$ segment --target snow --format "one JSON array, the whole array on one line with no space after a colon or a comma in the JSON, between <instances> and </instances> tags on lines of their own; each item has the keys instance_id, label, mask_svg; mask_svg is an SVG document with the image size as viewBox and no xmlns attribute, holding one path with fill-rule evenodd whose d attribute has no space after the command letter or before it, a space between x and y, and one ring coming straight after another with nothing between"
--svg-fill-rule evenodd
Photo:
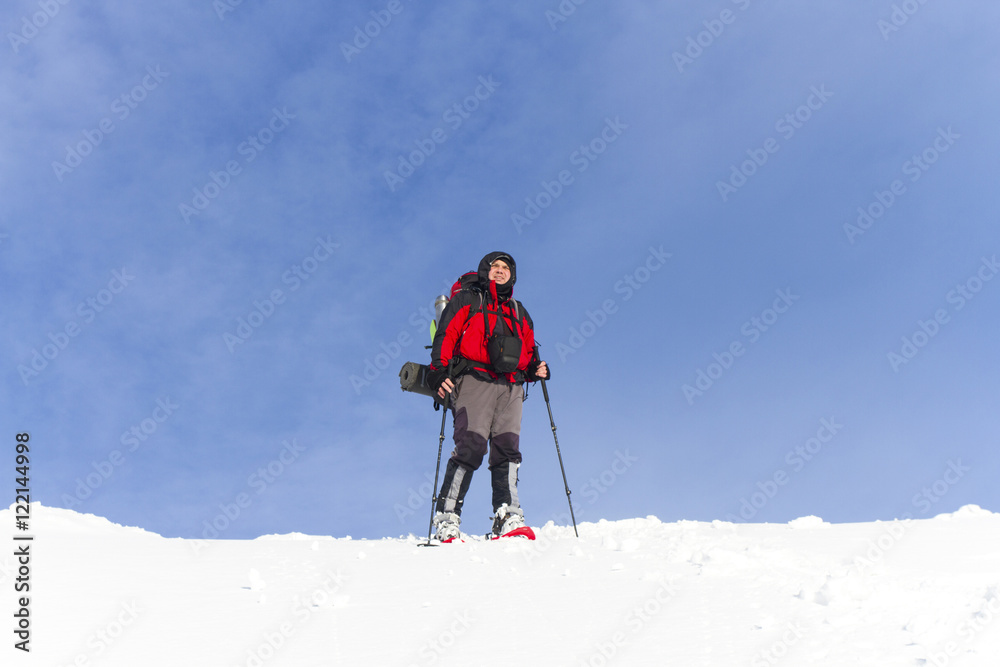
<instances>
[{"instance_id":1,"label":"snow","mask_svg":"<svg viewBox=\"0 0 1000 667\"><path fill-rule=\"evenodd\" d=\"M579 539L571 527L548 524L536 529L539 539L478 540L426 549L420 536L366 540L297 534L245 540L202 541L165 538L96 517L34 504L31 509L31 653L13 649L16 562L12 536L0 560L7 643L3 665L26 664L50 667L196 665L233 667L349 665L539 665L822 666L996 666L1000 648L1000 515L971 506L931 519L834 525L809 516L783 524L736 524L717 521L664 523L653 517L579 524ZM14 527L13 509L0 511L0 525Z\"/></svg>"}]
</instances>

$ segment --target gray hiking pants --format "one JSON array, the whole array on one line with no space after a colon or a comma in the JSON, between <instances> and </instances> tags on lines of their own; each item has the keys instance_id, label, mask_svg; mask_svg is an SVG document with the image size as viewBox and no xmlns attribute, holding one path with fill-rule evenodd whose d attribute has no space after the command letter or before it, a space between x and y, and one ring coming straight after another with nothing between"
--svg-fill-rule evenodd
<instances>
[{"instance_id":1,"label":"gray hiking pants","mask_svg":"<svg viewBox=\"0 0 1000 667\"><path fill-rule=\"evenodd\" d=\"M489 450L489 467L492 477L494 511L503 504L513 508L519 507L517 496L517 473L521 458L519 443L523 398L523 386L493 383L465 374L457 382L451 398L454 422L454 435L455 447L447 466L438 503L437 510L459 514L474 471L478 469Z\"/></svg>"},{"instance_id":2,"label":"gray hiking pants","mask_svg":"<svg viewBox=\"0 0 1000 667\"><path fill-rule=\"evenodd\" d=\"M452 407L454 418L454 434L455 448L451 458L473 470L478 470L489 448L489 469L506 462L520 463L519 438L522 415L523 387L519 385L494 383L482 380L472 375L465 375L460 377L452 396Z\"/></svg>"}]
</instances>

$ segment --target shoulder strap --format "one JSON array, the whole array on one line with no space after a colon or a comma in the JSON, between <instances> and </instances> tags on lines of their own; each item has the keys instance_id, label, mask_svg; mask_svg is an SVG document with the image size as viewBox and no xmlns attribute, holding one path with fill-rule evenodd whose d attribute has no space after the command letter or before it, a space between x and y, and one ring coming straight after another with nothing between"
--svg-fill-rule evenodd
<instances>
[{"instance_id":1,"label":"shoulder strap","mask_svg":"<svg viewBox=\"0 0 1000 667\"><path fill-rule=\"evenodd\" d=\"M524 321L520 311L517 301L511 297L507 301L513 305L514 315L510 328L512 335L518 336L519 334L517 325ZM488 320L486 317L486 306L484 300L482 306L484 318L484 329L487 339L492 335L495 330L491 331L488 324ZM497 318L504 318L503 305L498 304L497 309Z\"/></svg>"},{"instance_id":2,"label":"shoulder strap","mask_svg":"<svg viewBox=\"0 0 1000 667\"><path fill-rule=\"evenodd\" d=\"M488 341L492 335L493 332L490 329L488 321L487 313L487 309L485 299L485 295L481 293L481 310L483 315L484 321L484 339Z\"/></svg>"}]
</instances>

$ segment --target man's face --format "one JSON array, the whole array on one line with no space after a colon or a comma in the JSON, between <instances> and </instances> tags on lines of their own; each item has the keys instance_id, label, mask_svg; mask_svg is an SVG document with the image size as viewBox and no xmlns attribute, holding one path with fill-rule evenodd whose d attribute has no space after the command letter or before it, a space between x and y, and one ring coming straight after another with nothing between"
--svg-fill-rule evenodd
<instances>
[{"instance_id":1,"label":"man's face","mask_svg":"<svg viewBox=\"0 0 1000 667\"><path fill-rule=\"evenodd\" d=\"M499 286L505 284L510 278L510 269L506 262L500 259L496 259L490 266L489 279L496 282Z\"/></svg>"}]
</instances>

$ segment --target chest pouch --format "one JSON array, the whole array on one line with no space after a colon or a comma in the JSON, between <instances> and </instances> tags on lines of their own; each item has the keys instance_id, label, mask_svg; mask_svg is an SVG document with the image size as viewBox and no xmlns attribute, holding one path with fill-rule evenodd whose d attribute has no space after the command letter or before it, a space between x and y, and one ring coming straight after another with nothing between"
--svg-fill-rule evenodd
<instances>
[{"instance_id":1,"label":"chest pouch","mask_svg":"<svg viewBox=\"0 0 1000 667\"><path fill-rule=\"evenodd\" d=\"M515 336L492 334L487 342L487 349L491 364L496 371L503 374L511 373L517 370L522 350L522 341Z\"/></svg>"},{"instance_id":2,"label":"chest pouch","mask_svg":"<svg viewBox=\"0 0 1000 667\"><path fill-rule=\"evenodd\" d=\"M501 326L493 328L495 330L487 335L487 350L490 362L495 371L501 374L513 373L517 370L522 350L522 342L520 337L496 332L498 327L502 332L507 328L502 324L503 316L502 308L498 307L497 323ZM484 330L489 332L488 320L486 314L486 305L484 301L483 306L483 313L485 325Z\"/></svg>"}]
</instances>

